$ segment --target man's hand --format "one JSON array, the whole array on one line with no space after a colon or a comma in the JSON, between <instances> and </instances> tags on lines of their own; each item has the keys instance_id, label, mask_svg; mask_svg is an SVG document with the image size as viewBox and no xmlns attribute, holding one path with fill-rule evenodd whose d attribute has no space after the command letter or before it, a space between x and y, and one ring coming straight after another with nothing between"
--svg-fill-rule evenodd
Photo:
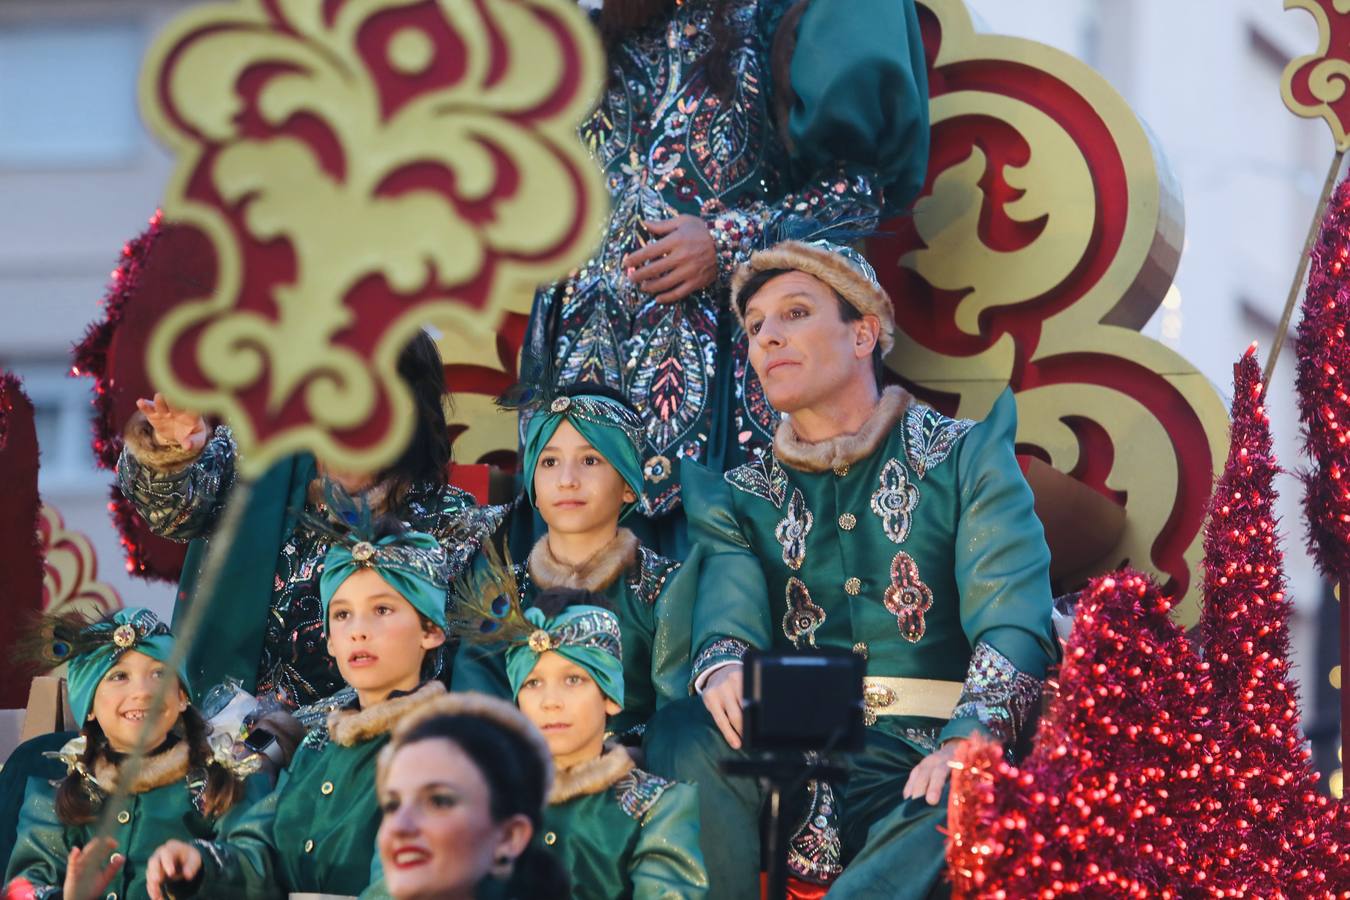
<instances>
[{"instance_id":1,"label":"man's hand","mask_svg":"<svg viewBox=\"0 0 1350 900\"><path fill-rule=\"evenodd\" d=\"M714 283L718 274L716 245L705 222L696 216L685 214L666 220L644 220L644 225L657 239L626 256L621 264L631 271L630 278L643 292L656 295L656 302L669 303L678 301Z\"/></svg>"},{"instance_id":2,"label":"man's hand","mask_svg":"<svg viewBox=\"0 0 1350 900\"><path fill-rule=\"evenodd\" d=\"M964 738L944 743L941 748L924 758L913 768L902 793L905 799L924 797L930 805L936 805L940 802L943 788L950 774L951 763Z\"/></svg>"},{"instance_id":3,"label":"man's hand","mask_svg":"<svg viewBox=\"0 0 1350 900\"><path fill-rule=\"evenodd\" d=\"M734 749L741 749L743 678L743 664L734 663L717 670L709 679L702 693L702 698L729 746Z\"/></svg>"},{"instance_id":4,"label":"man's hand","mask_svg":"<svg viewBox=\"0 0 1350 900\"><path fill-rule=\"evenodd\" d=\"M62 894L64 900L91 900L104 895L110 883L125 862L125 857L119 854L105 866L100 867L99 860L106 858L117 846L117 841L108 837L100 837L86 844L84 848L72 847L68 856Z\"/></svg>"},{"instance_id":5,"label":"man's hand","mask_svg":"<svg viewBox=\"0 0 1350 900\"><path fill-rule=\"evenodd\" d=\"M151 900L163 900L164 896L163 890L166 883L173 881L191 882L202 870L202 859L199 851L183 841L171 840L163 844L155 851L147 865L146 875L147 889Z\"/></svg>"},{"instance_id":6,"label":"man's hand","mask_svg":"<svg viewBox=\"0 0 1350 900\"><path fill-rule=\"evenodd\" d=\"M137 406L152 427L156 441L163 446L178 446L190 451L200 451L204 446L209 435L206 422L200 415L172 408L158 391L152 400L137 399Z\"/></svg>"}]
</instances>

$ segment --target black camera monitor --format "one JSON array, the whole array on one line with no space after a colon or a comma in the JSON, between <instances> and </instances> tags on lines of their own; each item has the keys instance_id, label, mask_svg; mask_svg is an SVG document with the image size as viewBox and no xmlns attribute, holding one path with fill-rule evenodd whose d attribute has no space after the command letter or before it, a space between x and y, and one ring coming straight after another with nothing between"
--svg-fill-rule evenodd
<instances>
[{"instance_id":1,"label":"black camera monitor","mask_svg":"<svg viewBox=\"0 0 1350 900\"><path fill-rule=\"evenodd\" d=\"M750 750L800 750L857 752L863 748L863 682L866 662L858 655L847 651L822 649L809 651L763 652L752 650L745 657L745 675L743 703L746 747Z\"/></svg>"}]
</instances>

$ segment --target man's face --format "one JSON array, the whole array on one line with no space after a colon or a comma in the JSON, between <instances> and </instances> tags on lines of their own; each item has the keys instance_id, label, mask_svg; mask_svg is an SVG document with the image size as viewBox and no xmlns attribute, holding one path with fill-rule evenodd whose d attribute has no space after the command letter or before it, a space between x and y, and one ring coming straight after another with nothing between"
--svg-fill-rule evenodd
<instances>
[{"instance_id":1,"label":"man's face","mask_svg":"<svg viewBox=\"0 0 1350 900\"><path fill-rule=\"evenodd\" d=\"M833 290L814 276L794 270L771 279L750 298L745 311L749 358L774 409L790 414L805 409L824 409L844 390L853 386L863 376L870 378L872 351L876 343L879 323L873 315L849 323L841 319L839 301Z\"/></svg>"}]
</instances>

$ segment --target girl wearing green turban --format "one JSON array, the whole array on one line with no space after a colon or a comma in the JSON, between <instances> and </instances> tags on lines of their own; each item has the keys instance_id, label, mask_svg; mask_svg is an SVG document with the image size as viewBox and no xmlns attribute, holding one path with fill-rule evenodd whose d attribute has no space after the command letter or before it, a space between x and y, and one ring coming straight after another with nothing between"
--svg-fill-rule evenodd
<instances>
[{"instance_id":1,"label":"girl wearing green turban","mask_svg":"<svg viewBox=\"0 0 1350 900\"><path fill-rule=\"evenodd\" d=\"M504 629L512 635L504 655L511 689L522 712L545 735L557 774L543 818L543 839L572 875L574 899L603 900L632 897L702 898L707 891L707 876L699 846L698 794L691 786L674 783L636 767L628 749L620 745L605 748L606 720L622 708L624 697L621 633L618 620L597 595L575 590L543 591L534 606L519 612Z\"/></svg>"},{"instance_id":2,"label":"girl wearing green turban","mask_svg":"<svg viewBox=\"0 0 1350 900\"><path fill-rule=\"evenodd\" d=\"M191 704L192 690L185 676L168 668L174 645L169 629L148 609L128 607L94 624L49 616L28 642L30 655L48 668L67 663L67 684L73 715L82 724L81 733L57 754L68 770L65 777L54 784L38 778L30 779L5 880L25 879L39 896L58 895L71 900L95 896L145 896L147 863L156 847L168 839L211 839L247 804L239 801L260 798L268 789L266 776L243 780L256 769L256 762L237 763L221 744L219 754L208 740L209 727ZM93 838L108 803L117 807L112 838ZM145 753L132 768L127 758L138 751Z\"/></svg>"},{"instance_id":3,"label":"girl wearing green turban","mask_svg":"<svg viewBox=\"0 0 1350 900\"><path fill-rule=\"evenodd\" d=\"M268 896L303 893L357 896L381 879L381 868L374 846L381 816L375 791L376 760L398 722L446 693L440 680L422 680L428 657L446 641L446 610L451 562L440 542L431 534L407 530L393 518L372 522L368 510L353 516L351 529L338 529L317 519L311 525L328 529L332 542L319 581L327 649L355 695L310 731L289 765L287 781L209 850L176 842L163 846L152 863L151 898L159 897L160 885L171 878L191 882L183 896L205 885L233 896Z\"/></svg>"}]
</instances>

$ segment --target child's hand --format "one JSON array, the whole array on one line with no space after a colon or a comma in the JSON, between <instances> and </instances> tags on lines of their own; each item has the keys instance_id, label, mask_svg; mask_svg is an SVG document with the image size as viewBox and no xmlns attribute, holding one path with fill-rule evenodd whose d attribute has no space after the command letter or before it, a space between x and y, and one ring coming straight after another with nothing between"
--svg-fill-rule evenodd
<instances>
[{"instance_id":1,"label":"child's hand","mask_svg":"<svg viewBox=\"0 0 1350 900\"><path fill-rule=\"evenodd\" d=\"M209 435L206 421L199 415L171 407L160 393L155 393L153 400L137 399L137 407L144 414L154 433L155 441L164 446L178 446L190 451L197 451L203 448Z\"/></svg>"},{"instance_id":2,"label":"child's hand","mask_svg":"<svg viewBox=\"0 0 1350 900\"><path fill-rule=\"evenodd\" d=\"M170 882L192 882L202 870L202 858L198 850L183 841L170 840L159 847L148 861L146 874L147 888L151 900L164 900L163 887Z\"/></svg>"},{"instance_id":3,"label":"child's hand","mask_svg":"<svg viewBox=\"0 0 1350 900\"><path fill-rule=\"evenodd\" d=\"M104 896L108 886L125 862L125 856L116 853L105 867L100 868L99 860L106 858L118 845L112 838L100 837L86 844L84 848L72 847L68 856L62 896L68 900L88 900Z\"/></svg>"}]
</instances>

